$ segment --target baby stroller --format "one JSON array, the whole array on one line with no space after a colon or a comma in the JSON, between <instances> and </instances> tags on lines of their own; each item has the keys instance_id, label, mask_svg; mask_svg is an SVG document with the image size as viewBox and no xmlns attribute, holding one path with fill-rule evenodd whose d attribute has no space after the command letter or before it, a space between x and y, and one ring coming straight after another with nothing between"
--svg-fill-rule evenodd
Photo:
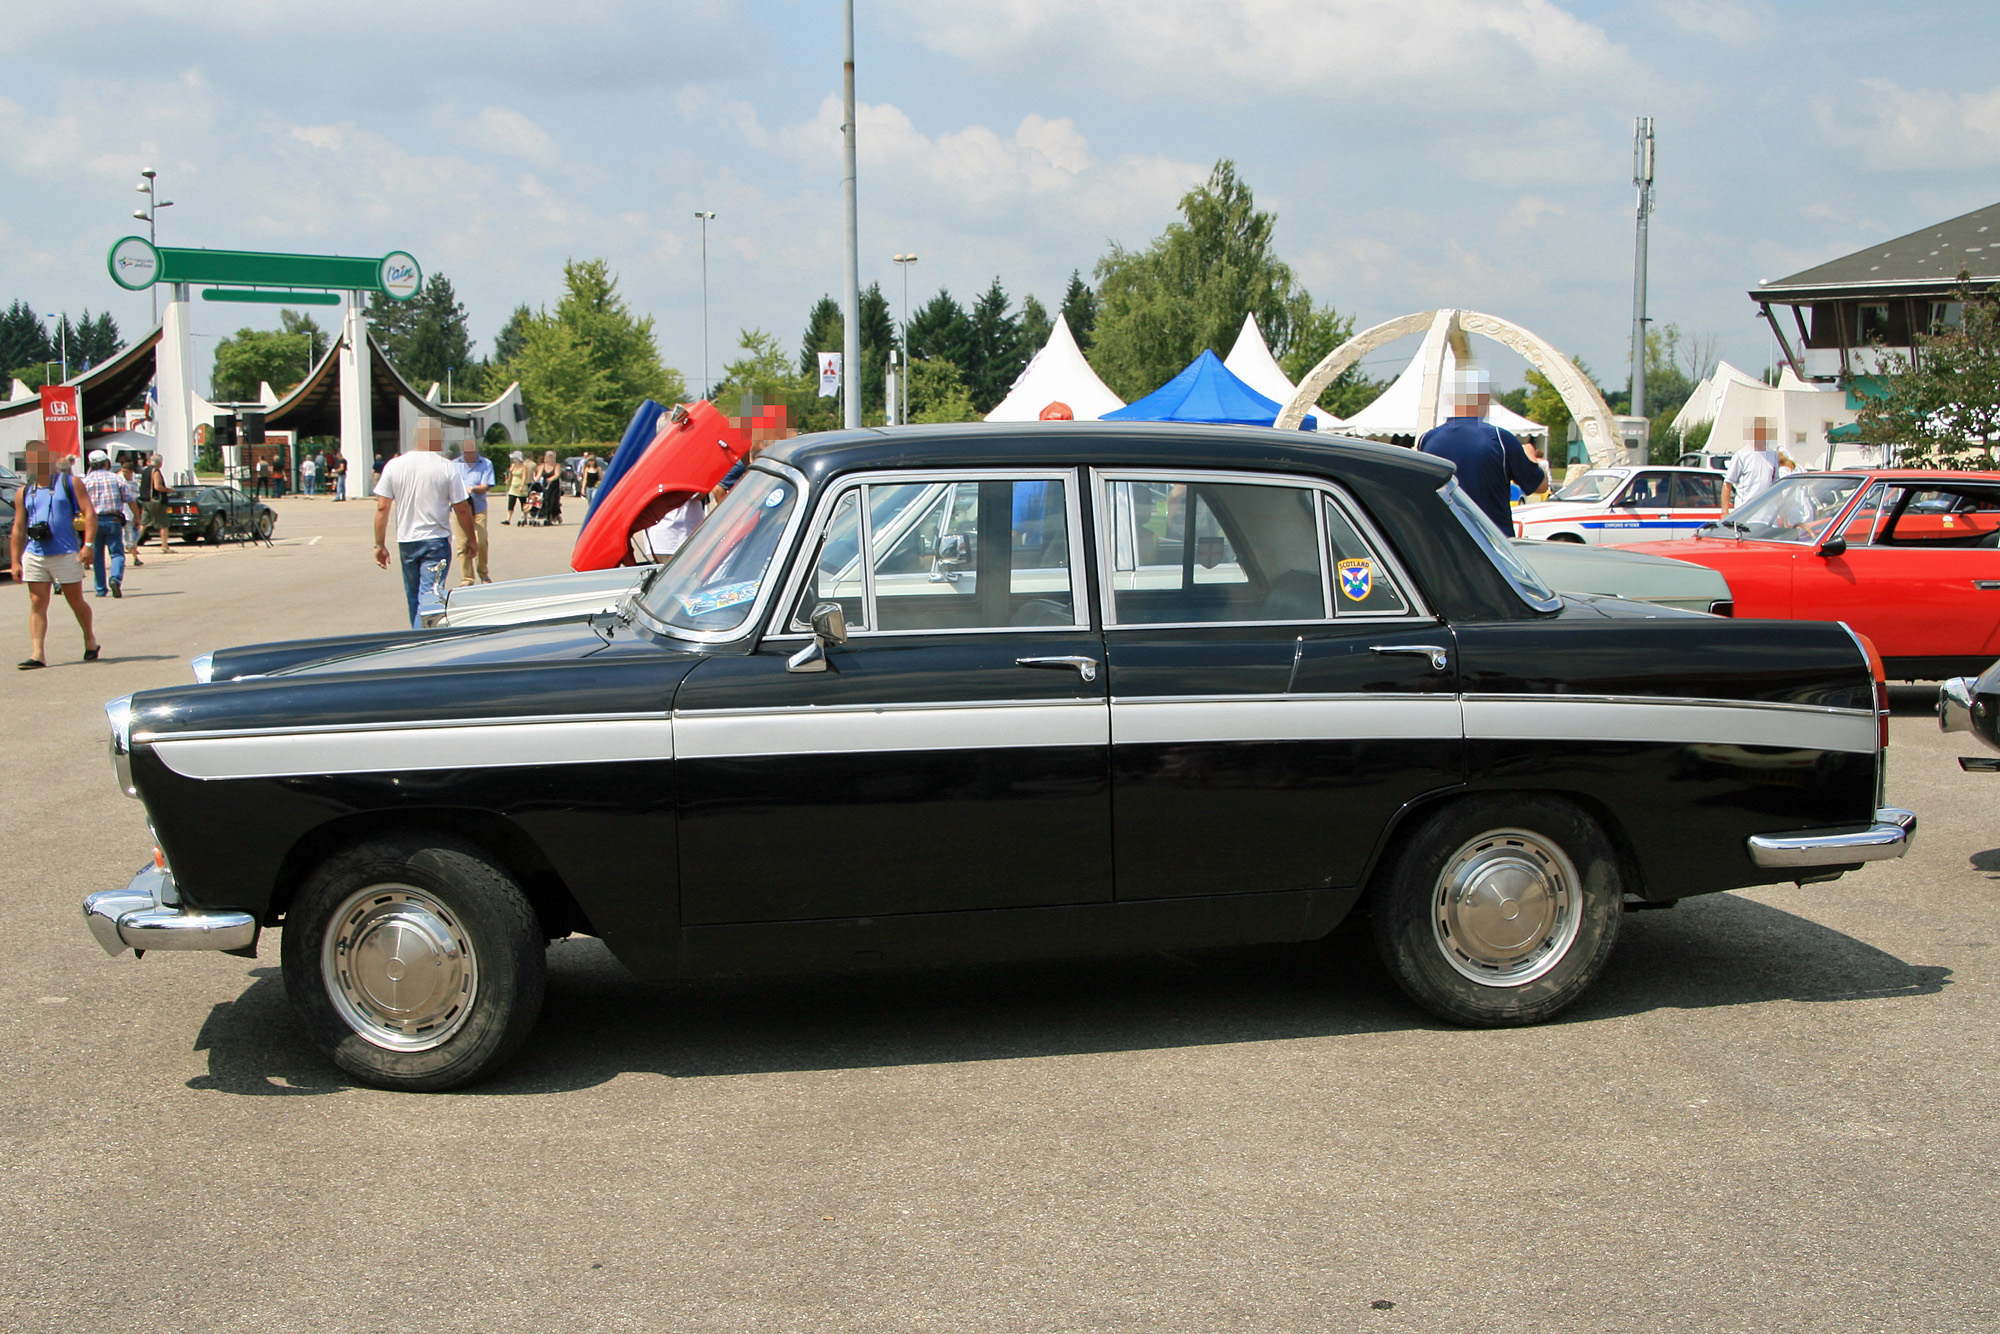
<instances>
[{"instance_id":1,"label":"baby stroller","mask_svg":"<svg viewBox=\"0 0 2000 1334\"><path fill-rule=\"evenodd\" d=\"M559 473L554 477L546 478L537 477L531 484L529 490L527 524L531 526L543 526L560 523L562 479Z\"/></svg>"}]
</instances>

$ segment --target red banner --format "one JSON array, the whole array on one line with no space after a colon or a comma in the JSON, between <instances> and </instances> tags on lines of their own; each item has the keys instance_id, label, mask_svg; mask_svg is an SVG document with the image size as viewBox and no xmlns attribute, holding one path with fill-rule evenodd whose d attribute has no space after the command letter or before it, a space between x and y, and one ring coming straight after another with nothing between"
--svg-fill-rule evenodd
<instances>
[{"instance_id":1,"label":"red banner","mask_svg":"<svg viewBox=\"0 0 2000 1334\"><path fill-rule=\"evenodd\" d=\"M47 386L40 389L45 439L52 453L59 457L77 457L81 452L82 434L78 390L75 386Z\"/></svg>"}]
</instances>

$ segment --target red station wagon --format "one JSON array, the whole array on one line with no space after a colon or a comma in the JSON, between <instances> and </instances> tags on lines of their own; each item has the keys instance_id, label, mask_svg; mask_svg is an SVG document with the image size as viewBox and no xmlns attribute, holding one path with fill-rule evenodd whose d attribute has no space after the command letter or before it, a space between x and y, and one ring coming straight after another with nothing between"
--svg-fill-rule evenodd
<instances>
[{"instance_id":1,"label":"red station wagon","mask_svg":"<svg viewBox=\"0 0 2000 1334\"><path fill-rule=\"evenodd\" d=\"M1694 540L1627 546L1707 566L1726 576L1738 617L1844 621L1874 642L1890 676L1914 681L1978 673L2000 656L2000 473L1929 470L1871 470L1793 475L1697 533Z\"/></svg>"}]
</instances>

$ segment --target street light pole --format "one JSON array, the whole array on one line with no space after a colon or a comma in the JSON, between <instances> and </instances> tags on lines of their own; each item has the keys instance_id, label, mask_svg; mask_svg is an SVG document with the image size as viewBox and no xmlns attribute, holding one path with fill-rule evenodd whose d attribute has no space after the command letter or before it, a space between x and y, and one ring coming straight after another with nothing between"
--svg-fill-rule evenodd
<instances>
[{"instance_id":1,"label":"street light pole","mask_svg":"<svg viewBox=\"0 0 2000 1334\"><path fill-rule=\"evenodd\" d=\"M854 0L844 0L845 60L843 74L843 110L845 245L845 317L843 364L843 424L848 429L858 429L862 421L859 385L861 375L857 195Z\"/></svg>"},{"instance_id":2,"label":"street light pole","mask_svg":"<svg viewBox=\"0 0 2000 1334\"><path fill-rule=\"evenodd\" d=\"M893 255L892 260L903 272L903 328L904 372L901 389L901 420L904 425L909 422L909 384L912 368L909 334L909 294L908 289L909 267L918 261L919 256L914 253Z\"/></svg>"},{"instance_id":3,"label":"street light pole","mask_svg":"<svg viewBox=\"0 0 2000 1334\"><path fill-rule=\"evenodd\" d=\"M1653 207L1654 149L1653 118L1641 117L1635 123L1633 183L1637 189L1637 201L1630 394L1630 413L1637 418L1646 419L1646 329L1648 241L1649 221ZM1644 463L1643 457L1633 462Z\"/></svg>"},{"instance_id":4,"label":"street light pole","mask_svg":"<svg viewBox=\"0 0 2000 1334\"><path fill-rule=\"evenodd\" d=\"M707 226L717 215L712 211L696 211L694 216L699 220L701 232L702 316L703 368L702 398L707 399L710 389L709 337L708 330L708 280L706 254L706 236Z\"/></svg>"},{"instance_id":5,"label":"street light pole","mask_svg":"<svg viewBox=\"0 0 2000 1334\"><path fill-rule=\"evenodd\" d=\"M156 246L156 216L158 209L173 206L173 201L160 200L155 189L157 172L149 168L141 171L142 180L135 187L138 192L148 196L145 209L133 211L132 217L147 222L149 244ZM159 322L157 295L157 284L149 289L152 305L152 317L155 324Z\"/></svg>"}]
</instances>

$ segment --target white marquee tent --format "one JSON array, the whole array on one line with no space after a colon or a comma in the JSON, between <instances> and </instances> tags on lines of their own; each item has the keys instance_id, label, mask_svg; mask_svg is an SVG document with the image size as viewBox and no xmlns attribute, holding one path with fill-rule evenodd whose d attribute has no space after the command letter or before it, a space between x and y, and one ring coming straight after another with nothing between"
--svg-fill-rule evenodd
<instances>
[{"instance_id":1,"label":"white marquee tent","mask_svg":"<svg viewBox=\"0 0 2000 1334\"><path fill-rule=\"evenodd\" d=\"M1224 361L1224 366L1252 389L1282 405L1289 402L1296 392L1296 386L1286 375L1269 350L1253 315L1247 315L1233 347ZM1306 414L1316 422L1315 430L1330 430L1340 425L1340 419L1314 406Z\"/></svg>"},{"instance_id":2,"label":"white marquee tent","mask_svg":"<svg viewBox=\"0 0 2000 1334\"><path fill-rule=\"evenodd\" d=\"M1451 386L1459 363L1447 337L1447 321L1442 318L1433 324L1409 365L1381 395L1339 426L1344 434L1381 437L1421 436L1433 425L1452 414ZM1520 437L1547 438L1547 427L1526 418L1495 401L1490 406L1487 421ZM1442 342L1443 373L1439 380L1437 405L1426 405L1422 402L1425 367L1433 363Z\"/></svg>"},{"instance_id":3,"label":"white marquee tent","mask_svg":"<svg viewBox=\"0 0 2000 1334\"><path fill-rule=\"evenodd\" d=\"M1048 341L1033 357L1003 399L985 419L991 422L1035 421L1052 401L1067 404L1075 420L1098 420L1103 414L1124 406L1124 402L1101 381L1084 357L1062 315L1058 314Z\"/></svg>"},{"instance_id":4,"label":"white marquee tent","mask_svg":"<svg viewBox=\"0 0 2000 1334\"><path fill-rule=\"evenodd\" d=\"M1753 419L1763 416L1772 422L1777 445L1802 469L1879 464L1875 447L1829 442L1828 432L1857 419L1857 412L1848 407L1844 389L1816 387L1799 379L1787 365L1775 387L1724 362L1699 384L1671 425L1680 432L1702 423L1713 423L1707 450L1733 454L1747 443Z\"/></svg>"}]
</instances>

